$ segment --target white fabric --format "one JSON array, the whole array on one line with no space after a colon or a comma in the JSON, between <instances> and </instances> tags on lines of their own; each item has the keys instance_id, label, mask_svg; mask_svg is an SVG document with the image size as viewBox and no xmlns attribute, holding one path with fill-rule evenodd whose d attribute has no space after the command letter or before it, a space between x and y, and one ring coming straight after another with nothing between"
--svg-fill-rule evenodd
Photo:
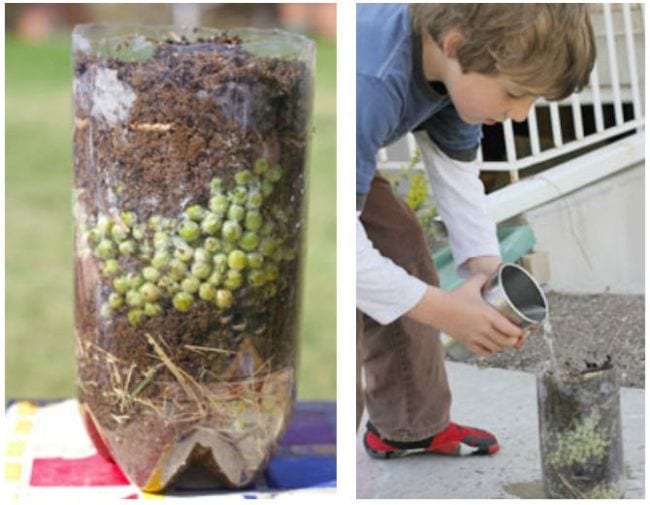
<instances>
[{"instance_id":1,"label":"white fabric","mask_svg":"<svg viewBox=\"0 0 650 505\"><path fill-rule=\"evenodd\" d=\"M495 225L487 213L484 188L478 176L478 168L474 162L462 162L451 159L433 143L425 132L417 132L415 136L422 152L423 160L439 212L448 230L450 246L459 275L466 277L470 274L464 264L469 258L487 255L500 256ZM426 283L410 275L402 268L381 254L371 243L357 213L357 308L383 325L389 324L413 308L421 299L426 289Z\"/></svg>"}]
</instances>

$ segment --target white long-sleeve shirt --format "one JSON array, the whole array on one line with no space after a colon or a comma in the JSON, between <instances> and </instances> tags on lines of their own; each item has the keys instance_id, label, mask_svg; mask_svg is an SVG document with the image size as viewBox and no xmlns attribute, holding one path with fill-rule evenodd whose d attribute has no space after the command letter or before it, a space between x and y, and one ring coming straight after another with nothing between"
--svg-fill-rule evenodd
<instances>
[{"instance_id":1,"label":"white long-sleeve shirt","mask_svg":"<svg viewBox=\"0 0 650 505\"><path fill-rule=\"evenodd\" d=\"M459 275L467 277L469 272L464 264L469 258L488 255L500 255L495 224L488 215L484 187L478 176L479 172L475 162L458 161L449 157L432 142L426 132L416 132L415 136L422 153L422 157L438 210L447 228L450 246ZM413 308L424 295L426 284L410 274L380 253L372 244L359 218L361 212L357 212L357 307L363 312L382 324L389 324Z\"/></svg>"}]
</instances>

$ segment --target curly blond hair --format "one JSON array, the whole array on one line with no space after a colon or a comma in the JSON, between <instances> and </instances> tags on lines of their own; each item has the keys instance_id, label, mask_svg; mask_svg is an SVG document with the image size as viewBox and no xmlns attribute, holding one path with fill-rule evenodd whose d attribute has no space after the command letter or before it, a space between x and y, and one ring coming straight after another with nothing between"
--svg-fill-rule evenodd
<instances>
[{"instance_id":1,"label":"curly blond hair","mask_svg":"<svg viewBox=\"0 0 650 505\"><path fill-rule=\"evenodd\" d=\"M528 94L544 97L548 100L560 100L579 90L587 84L596 56L595 42L587 5L583 4L410 4L413 32L421 34L426 31L439 46L449 29L456 29L462 34L462 40L456 47L456 55L463 73L475 72L487 75L503 75Z\"/></svg>"}]
</instances>

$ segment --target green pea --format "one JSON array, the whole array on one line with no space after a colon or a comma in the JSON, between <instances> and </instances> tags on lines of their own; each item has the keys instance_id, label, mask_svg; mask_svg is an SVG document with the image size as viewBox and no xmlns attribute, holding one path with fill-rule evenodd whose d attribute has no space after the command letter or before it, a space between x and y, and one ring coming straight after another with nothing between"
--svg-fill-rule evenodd
<instances>
[{"instance_id":1,"label":"green pea","mask_svg":"<svg viewBox=\"0 0 650 505\"><path fill-rule=\"evenodd\" d=\"M234 221L238 221L238 222L243 220L245 215L245 210L243 206L236 204L230 206L228 213L228 219Z\"/></svg>"},{"instance_id":2,"label":"green pea","mask_svg":"<svg viewBox=\"0 0 650 505\"><path fill-rule=\"evenodd\" d=\"M266 180L263 180L261 186L261 192L264 198L268 197L272 194L274 190L274 186L273 185L270 181Z\"/></svg>"},{"instance_id":3,"label":"green pea","mask_svg":"<svg viewBox=\"0 0 650 505\"><path fill-rule=\"evenodd\" d=\"M161 221L161 230L171 231L175 229L176 228L178 224L178 220L170 218L163 218Z\"/></svg>"},{"instance_id":4,"label":"green pea","mask_svg":"<svg viewBox=\"0 0 650 505\"><path fill-rule=\"evenodd\" d=\"M186 245L177 248L174 252L175 257L183 262L187 262L191 261L194 256L194 250L190 246Z\"/></svg>"},{"instance_id":5,"label":"green pea","mask_svg":"<svg viewBox=\"0 0 650 505\"><path fill-rule=\"evenodd\" d=\"M279 181L282 177L282 169L279 164L276 164L270 168L266 173L265 176L270 182L274 183Z\"/></svg>"},{"instance_id":6,"label":"green pea","mask_svg":"<svg viewBox=\"0 0 650 505\"><path fill-rule=\"evenodd\" d=\"M240 271L232 269L230 269L226 274L223 285L228 289L234 290L238 288L242 285L243 279Z\"/></svg>"},{"instance_id":7,"label":"green pea","mask_svg":"<svg viewBox=\"0 0 650 505\"><path fill-rule=\"evenodd\" d=\"M169 274L171 278L177 281L181 281L186 275L188 270L188 266L184 262L179 259L175 259L170 262L170 269Z\"/></svg>"},{"instance_id":8,"label":"green pea","mask_svg":"<svg viewBox=\"0 0 650 505\"><path fill-rule=\"evenodd\" d=\"M152 230L160 230L162 227L162 219L164 219L160 216L151 216L147 221L147 223L148 227Z\"/></svg>"},{"instance_id":9,"label":"green pea","mask_svg":"<svg viewBox=\"0 0 650 505\"><path fill-rule=\"evenodd\" d=\"M195 277L189 277L184 279L181 283L181 287L185 292L190 293L195 293L199 290L201 283L199 279Z\"/></svg>"},{"instance_id":10,"label":"green pea","mask_svg":"<svg viewBox=\"0 0 650 505\"><path fill-rule=\"evenodd\" d=\"M117 223L112 226L111 231L111 235L114 240L118 243L124 241L128 237L129 233L129 228L121 224Z\"/></svg>"},{"instance_id":11,"label":"green pea","mask_svg":"<svg viewBox=\"0 0 650 505\"><path fill-rule=\"evenodd\" d=\"M268 264L264 266L264 271L265 277L267 281L274 281L278 278L279 272L279 270L277 266L273 264Z\"/></svg>"},{"instance_id":12,"label":"green pea","mask_svg":"<svg viewBox=\"0 0 650 505\"><path fill-rule=\"evenodd\" d=\"M269 165L267 159L263 158L260 158L255 161L254 166L254 173L260 175L264 174L268 169Z\"/></svg>"},{"instance_id":13,"label":"green pea","mask_svg":"<svg viewBox=\"0 0 650 505\"><path fill-rule=\"evenodd\" d=\"M229 196L232 203L243 205L246 201L247 197L247 191L245 187L241 186L236 186L232 191Z\"/></svg>"},{"instance_id":14,"label":"green pea","mask_svg":"<svg viewBox=\"0 0 650 505\"><path fill-rule=\"evenodd\" d=\"M222 219L219 214L213 212L209 212L205 217L201 223L201 229L204 234L211 235L216 235L221 227L222 223Z\"/></svg>"},{"instance_id":15,"label":"green pea","mask_svg":"<svg viewBox=\"0 0 650 505\"><path fill-rule=\"evenodd\" d=\"M222 187L222 182L221 178L217 177L214 177L210 182L210 189L212 193L218 193L221 191Z\"/></svg>"},{"instance_id":16,"label":"green pea","mask_svg":"<svg viewBox=\"0 0 650 505\"><path fill-rule=\"evenodd\" d=\"M159 270L154 267L150 266L146 267L142 270L142 272L143 278L147 281L152 282L154 283L158 281L161 275Z\"/></svg>"},{"instance_id":17,"label":"green pea","mask_svg":"<svg viewBox=\"0 0 650 505\"><path fill-rule=\"evenodd\" d=\"M172 295L181 289L180 284L170 276L164 276L158 281L157 285L161 290L168 295Z\"/></svg>"},{"instance_id":18,"label":"green pea","mask_svg":"<svg viewBox=\"0 0 650 505\"><path fill-rule=\"evenodd\" d=\"M137 289L142 285L144 281L143 276L138 273L132 272L126 275L126 277L129 284L129 287L133 289Z\"/></svg>"},{"instance_id":19,"label":"green pea","mask_svg":"<svg viewBox=\"0 0 650 505\"><path fill-rule=\"evenodd\" d=\"M134 307L138 307L143 306L144 302L144 298L142 294L135 290L131 290L126 293L126 302L128 306Z\"/></svg>"},{"instance_id":20,"label":"green pea","mask_svg":"<svg viewBox=\"0 0 650 505\"><path fill-rule=\"evenodd\" d=\"M260 231L261 235L267 237L273 235L276 229L276 225L275 223L271 221L266 221L263 225Z\"/></svg>"},{"instance_id":21,"label":"green pea","mask_svg":"<svg viewBox=\"0 0 650 505\"><path fill-rule=\"evenodd\" d=\"M262 205L263 201L263 197L262 193L258 190L254 190L249 193L247 203L247 207L253 209L257 209Z\"/></svg>"},{"instance_id":22,"label":"green pea","mask_svg":"<svg viewBox=\"0 0 650 505\"><path fill-rule=\"evenodd\" d=\"M161 270L165 268L168 264L170 260L170 254L166 251L160 250L156 251L151 261L151 264L154 269Z\"/></svg>"},{"instance_id":23,"label":"green pea","mask_svg":"<svg viewBox=\"0 0 650 505\"><path fill-rule=\"evenodd\" d=\"M228 266L235 270L242 270L246 267L247 261L246 255L243 251L239 250L233 250L228 256Z\"/></svg>"},{"instance_id":24,"label":"green pea","mask_svg":"<svg viewBox=\"0 0 650 505\"><path fill-rule=\"evenodd\" d=\"M246 231L242 236L238 244L246 251L252 251L256 249L260 242L259 236L254 232L250 231Z\"/></svg>"},{"instance_id":25,"label":"green pea","mask_svg":"<svg viewBox=\"0 0 650 505\"><path fill-rule=\"evenodd\" d=\"M230 242L226 241L228 242L223 243L222 250L226 255L236 249L236 243L234 242Z\"/></svg>"},{"instance_id":26,"label":"green pea","mask_svg":"<svg viewBox=\"0 0 650 505\"><path fill-rule=\"evenodd\" d=\"M277 294L277 287L275 284L271 283L267 283L264 287L264 296L267 298L272 298L276 296Z\"/></svg>"},{"instance_id":27,"label":"green pea","mask_svg":"<svg viewBox=\"0 0 650 505\"><path fill-rule=\"evenodd\" d=\"M102 259L107 259L114 258L116 254L116 249L114 243L108 239L102 239L99 243L95 249L95 255Z\"/></svg>"},{"instance_id":28,"label":"green pea","mask_svg":"<svg viewBox=\"0 0 650 505\"><path fill-rule=\"evenodd\" d=\"M230 242L236 242L241 236L242 231L241 227L238 222L234 221L226 221L222 227L221 234L223 239Z\"/></svg>"},{"instance_id":29,"label":"green pea","mask_svg":"<svg viewBox=\"0 0 650 505\"><path fill-rule=\"evenodd\" d=\"M209 237L205 239L203 246L206 251L210 253L214 253L220 250L221 248L221 244L219 240L217 238L213 237Z\"/></svg>"},{"instance_id":30,"label":"green pea","mask_svg":"<svg viewBox=\"0 0 650 505\"><path fill-rule=\"evenodd\" d=\"M130 255L134 255L137 249L135 241L130 239L124 241L120 243L118 247L120 254L126 256Z\"/></svg>"},{"instance_id":31,"label":"green pea","mask_svg":"<svg viewBox=\"0 0 650 505\"><path fill-rule=\"evenodd\" d=\"M171 240L168 233L162 231L158 231L154 233L153 240L153 244L156 250L166 249L171 243Z\"/></svg>"},{"instance_id":32,"label":"green pea","mask_svg":"<svg viewBox=\"0 0 650 505\"><path fill-rule=\"evenodd\" d=\"M251 172L248 170L242 170L244 171L237 172L234 176L234 177L236 184L241 186L245 185L250 181L251 177Z\"/></svg>"},{"instance_id":33,"label":"green pea","mask_svg":"<svg viewBox=\"0 0 650 505\"><path fill-rule=\"evenodd\" d=\"M98 245L101 240L101 234L95 227L87 232L86 237L87 242L92 246L94 246Z\"/></svg>"},{"instance_id":34,"label":"green pea","mask_svg":"<svg viewBox=\"0 0 650 505\"><path fill-rule=\"evenodd\" d=\"M197 222L202 220L205 216L207 212L205 208L200 205L196 204L189 207L185 210L185 216L189 219Z\"/></svg>"},{"instance_id":35,"label":"green pea","mask_svg":"<svg viewBox=\"0 0 650 505\"><path fill-rule=\"evenodd\" d=\"M215 272L214 270L208 279L207 278L207 283L215 287L217 287L221 285L222 279L222 274L219 272L215 270Z\"/></svg>"},{"instance_id":36,"label":"green pea","mask_svg":"<svg viewBox=\"0 0 650 505\"><path fill-rule=\"evenodd\" d=\"M102 272L106 277L112 277L116 275L119 271L119 262L115 259L108 259L103 263Z\"/></svg>"},{"instance_id":37,"label":"green pea","mask_svg":"<svg viewBox=\"0 0 650 505\"><path fill-rule=\"evenodd\" d=\"M214 287L208 283L202 283L199 289L199 296L202 300L207 301L211 301L215 299L216 291Z\"/></svg>"},{"instance_id":38,"label":"green pea","mask_svg":"<svg viewBox=\"0 0 650 505\"><path fill-rule=\"evenodd\" d=\"M105 319L110 317L112 313L112 310L108 302L101 305L100 309L100 313L101 317Z\"/></svg>"},{"instance_id":39,"label":"green pea","mask_svg":"<svg viewBox=\"0 0 650 505\"><path fill-rule=\"evenodd\" d=\"M154 283L150 282L145 282L140 289L140 292L145 302L153 302L157 301L160 296L160 292L158 288Z\"/></svg>"},{"instance_id":40,"label":"green pea","mask_svg":"<svg viewBox=\"0 0 650 505\"><path fill-rule=\"evenodd\" d=\"M257 231L262 227L263 221L262 214L258 211L248 211L246 214L244 224L245 228L252 231Z\"/></svg>"},{"instance_id":41,"label":"green pea","mask_svg":"<svg viewBox=\"0 0 650 505\"><path fill-rule=\"evenodd\" d=\"M105 237L110 234L111 230L113 224L109 217L104 215L100 215L97 220L96 228L103 237Z\"/></svg>"},{"instance_id":42,"label":"green pea","mask_svg":"<svg viewBox=\"0 0 650 505\"><path fill-rule=\"evenodd\" d=\"M190 242L196 239L200 236L200 228L198 224L194 221L186 220L181 225L179 231L179 235L184 239L189 242Z\"/></svg>"},{"instance_id":43,"label":"green pea","mask_svg":"<svg viewBox=\"0 0 650 505\"><path fill-rule=\"evenodd\" d=\"M146 229L145 225L143 224L137 224L133 226L132 233L133 238L138 241L143 239L145 235Z\"/></svg>"},{"instance_id":44,"label":"green pea","mask_svg":"<svg viewBox=\"0 0 650 505\"><path fill-rule=\"evenodd\" d=\"M117 278L113 280L113 286L117 293L121 294L125 294L129 289L130 285L130 283L127 277L126 276L122 276Z\"/></svg>"},{"instance_id":45,"label":"green pea","mask_svg":"<svg viewBox=\"0 0 650 505\"><path fill-rule=\"evenodd\" d=\"M258 251L265 256L272 256L275 251L276 251L277 247L276 240L269 237L264 237L261 241L258 248Z\"/></svg>"},{"instance_id":46,"label":"green pea","mask_svg":"<svg viewBox=\"0 0 650 505\"><path fill-rule=\"evenodd\" d=\"M145 303L144 310L145 315L149 317L156 317L162 315L162 308L159 304L153 303Z\"/></svg>"},{"instance_id":47,"label":"green pea","mask_svg":"<svg viewBox=\"0 0 650 505\"><path fill-rule=\"evenodd\" d=\"M224 309L231 307L233 302L233 295L231 291L222 289L216 291L215 300L217 307Z\"/></svg>"},{"instance_id":48,"label":"green pea","mask_svg":"<svg viewBox=\"0 0 650 505\"><path fill-rule=\"evenodd\" d=\"M121 213L121 218L123 222L127 227L131 228L136 222L137 218L135 214L135 213L129 211L125 211Z\"/></svg>"},{"instance_id":49,"label":"green pea","mask_svg":"<svg viewBox=\"0 0 650 505\"><path fill-rule=\"evenodd\" d=\"M228 199L226 195L214 195L209 201L209 210L220 215L224 215L228 209L229 203Z\"/></svg>"},{"instance_id":50,"label":"green pea","mask_svg":"<svg viewBox=\"0 0 650 505\"><path fill-rule=\"evenodd\" d=\"M211 262L212 258L212 255L208 253L208 251L204 248L198 248L194 250L194 255L193 257L195 262L200 263L207 263Z\"/></svg>"},{"instance_id":51,"label":"green pea","mask_svg":"<svg viewBox=\"0 0 650 505\"><path fill-rule=\"evenodd\" d=\"M194 303L194 299L192 295L188 293L183 291L176 294L172 301L173 305L178 311L183 312L188 312Z\"/></svg>"},{"instance_id":52,"label":"green pea","mask_svg":"<svg viewBox=\"0 0 650 505\"><path fill-rule=\"evenodd\" d=\"M213 262L215 271L222 274L226 272L228 268L228 258L225 254L221 253L217 254L213 257Z\"/></svg>"},{"instance_id":53,"label":"green pea","mask_svg":"<svg viewBox=\"0 0 650 505\"><path fill-rule=\"evenodd\" d=\"M247 254L247 262L248 266L255 269L256 268L260 268L264 262L264 258L262 254L256 252Z\"/></svg>"},{"instance_id":54,"label":"green pea","mask_svg":"<svg viewBox=\"0 0 650 505\"><path fill-rule=\"evenodd\" d=\"M194 276L201 280L207 279L211 273L212 269L209 263L201 262L197 262L192 265L191 271Z\"/></svg>"},{"instance_id":55,"label":"green pea","mask_svg":"<svg viewBox=\"0 0 650 505\"><path fill-rule=\"evenodd\" d=\"M144 312L140 309L134 309L129 311L127 315L127 319L129 323L133 326L137 326L141 325L144 321Z\"/></svg>"},{"instance_id":56,"label":"green pea","mask_svg":"<svg viewBox=\"0 0 650 505\"><path fill-rule=\"evenodd\" d=\"M262 286L266 282L266 278L265 274L262 270L258 269L254 269L249 272L247 276L248 284L253 287L257 287Z\"/></svg>"},{"instance_id":57,"label":"green pea","mask_svg":"<svg viewBox=\"0 0 650 505\"><path fill-rule=\"evenodd\" d=\"M116 309L120 308L124 303L124 299L117 293L111 293L108 298L108 304L109 304L111 308Z\"/></svg>"}]
</instances>

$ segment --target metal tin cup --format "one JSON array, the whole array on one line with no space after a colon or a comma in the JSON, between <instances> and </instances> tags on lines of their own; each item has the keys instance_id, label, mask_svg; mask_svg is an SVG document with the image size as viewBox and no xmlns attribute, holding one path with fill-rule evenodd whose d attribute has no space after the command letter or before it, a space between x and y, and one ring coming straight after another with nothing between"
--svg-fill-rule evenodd
<instances>
[{"instance_id":1,"label":"metal tin cup","mask_svg":"<svg viewBox=\"0 0 650 505\"><path fill-rule=\"evenodd\" d=\"M542 289L533 277L523 268L515 264L505 263L487 280L482 289L482 295L485 301L495 308L515 324L523 328L543 323L548 315L548 303Z\"/></svg>"}]
</instances>

